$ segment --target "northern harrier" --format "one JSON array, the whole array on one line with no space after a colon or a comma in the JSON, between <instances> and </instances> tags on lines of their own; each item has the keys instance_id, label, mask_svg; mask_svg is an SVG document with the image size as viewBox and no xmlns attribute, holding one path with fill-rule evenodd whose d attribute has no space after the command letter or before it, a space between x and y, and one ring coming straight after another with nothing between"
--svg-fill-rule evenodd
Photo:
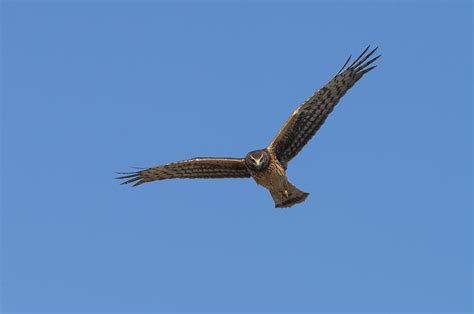
<instances>
[{"instance_id":1,"label":"northern harrier","mask_svg":"<svg viewBox=\"0 0 474 314\"><path fill-rule=\"evenodd\" d=\"M377 47L368 53L368 46L357 59L348 66L350 56L341 69L327 84L314 94L295 110L268 147L262 149L249 152L245 158L197 158L181 161L126 174L117 179L127 179L123 184L134 183L134 186L157 180L180 178L244 178L253 177L257 184L261 185L269 190L275 203L275 207L289 207L295 204L303 202L309 194L298 189L289 182L285 172L289 161L294 158L319 129L340 99L363 75L377 66L367 67L380 57L380 55L368 60L375 52Z\"/></svg>"}]
</instances>

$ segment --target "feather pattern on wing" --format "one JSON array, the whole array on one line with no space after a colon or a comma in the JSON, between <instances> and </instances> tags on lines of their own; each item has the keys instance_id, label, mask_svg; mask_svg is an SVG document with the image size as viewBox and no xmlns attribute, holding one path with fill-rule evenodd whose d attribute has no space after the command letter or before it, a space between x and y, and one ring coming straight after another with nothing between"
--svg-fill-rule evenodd
<instances>
[{"instance_id":1,"label":"feather pattern on wing","mask_svg":"<svg viewBox=\"0 0 474 314\"><path fill-rule=\"evenodd\" d=\"M311 139L321 126L344 94L365 74L377 66L367 67L380 57L379 55L367 61L375 52L377 48L366 54L370 46L369 45L355 61L346 68L351 57L346 62L339 72L323 87L308 99L294 111L283 127L278 133L268 148L274 151L281 163L286 167L288 162L297 155L307 142Z\"/></svg>"},{"instance_id":2,"label":"feather pattern on wing","mask_svg":"<svg viewBox=\"0 0 474 314\"><path fill-rule=\"evenodd\" d=\"M128 179L121 184L127 184L135 182L134 186L153 181L158 180L181 178L247 178L251 176L245 165L244 159L234 158L212 158L204 157L202 158L196 158L172 163L135 172L128 173L124 176L119 177L116 179Z\"/></svg>"}]
</instances>

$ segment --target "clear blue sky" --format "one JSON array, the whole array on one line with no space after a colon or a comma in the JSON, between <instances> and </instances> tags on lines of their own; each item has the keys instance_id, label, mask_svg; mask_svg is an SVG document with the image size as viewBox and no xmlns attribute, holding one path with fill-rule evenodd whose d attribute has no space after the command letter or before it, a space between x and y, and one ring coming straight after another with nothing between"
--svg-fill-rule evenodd
<instances>
[{"instance_id":1,"label":"clear blue sky","mask_svg":"<svg viewBox=\"0 0 474 314\"><path fill-rule=\"evenodd\" d=\"M58 312L293 311L394 311L472 311L472 57L472 5L468 2L376 2L219 3L92 1L77 3L6 1L2 2L2 309L6 312ZM275 209L269 193L249 179L160 181L135 188L118 185L114 171L128 171L130 166L152 166L198 156L244 156L248 151L266 146L294 108L335 74L349 54L359 54L367 44L379 45L382 55L377 69L366 76L345 96L315 138L289 166L289 177L296 186L311 193L306 202L289 209Z\"/></svg>"}]
</instances>

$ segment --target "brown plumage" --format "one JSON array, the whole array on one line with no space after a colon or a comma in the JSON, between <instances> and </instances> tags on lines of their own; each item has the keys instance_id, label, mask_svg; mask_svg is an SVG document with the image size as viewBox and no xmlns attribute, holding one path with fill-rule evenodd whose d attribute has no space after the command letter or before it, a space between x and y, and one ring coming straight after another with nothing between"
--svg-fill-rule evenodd
<instances>
[{"instance_id":1,"label":"brown plumage","mask_svg":"<svg viewBox=\"0 0 474 314\"><path fill-rule=\"evenodd\" d=\"M245 158L196 158L125 174L117 179L127 179L122 184L134 183L135 186L148 182L159 180L179 178L244 178L253 177L257 184L261 185L269 190L275 203L275 207L290 207L295 204L303 202L309 194L298 189L289 182L286 173L288 162L294 158L314 135L324 122L344 94L365 74L377 66L367 67L380 57L380 55L368 60L375 52L377 48L368 53L368 46L359 57L347 67L350 57L338 73L322 88L314 94L295 110L267 148L248 153Z\"/></svg>"}]
</instances>

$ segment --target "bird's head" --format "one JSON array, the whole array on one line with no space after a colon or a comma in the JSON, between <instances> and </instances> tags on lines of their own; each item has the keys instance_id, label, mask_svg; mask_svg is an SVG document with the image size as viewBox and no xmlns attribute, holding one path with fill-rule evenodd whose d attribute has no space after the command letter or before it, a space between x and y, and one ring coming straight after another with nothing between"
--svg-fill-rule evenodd
<instances>
[{"instance_id":1,"label":"bird's head","mask_svg":"<svg viewBox=\"0 0 474 314\"><path fill-rule=\"evenodd\" d=\"M268 167L270 161L270 157L267 151L265 150L256 150L258 151L254 151L250 152L246 155L245 162L247 166L251 169L256 170L262 170Z\"/></svg>"}]
</instances>

